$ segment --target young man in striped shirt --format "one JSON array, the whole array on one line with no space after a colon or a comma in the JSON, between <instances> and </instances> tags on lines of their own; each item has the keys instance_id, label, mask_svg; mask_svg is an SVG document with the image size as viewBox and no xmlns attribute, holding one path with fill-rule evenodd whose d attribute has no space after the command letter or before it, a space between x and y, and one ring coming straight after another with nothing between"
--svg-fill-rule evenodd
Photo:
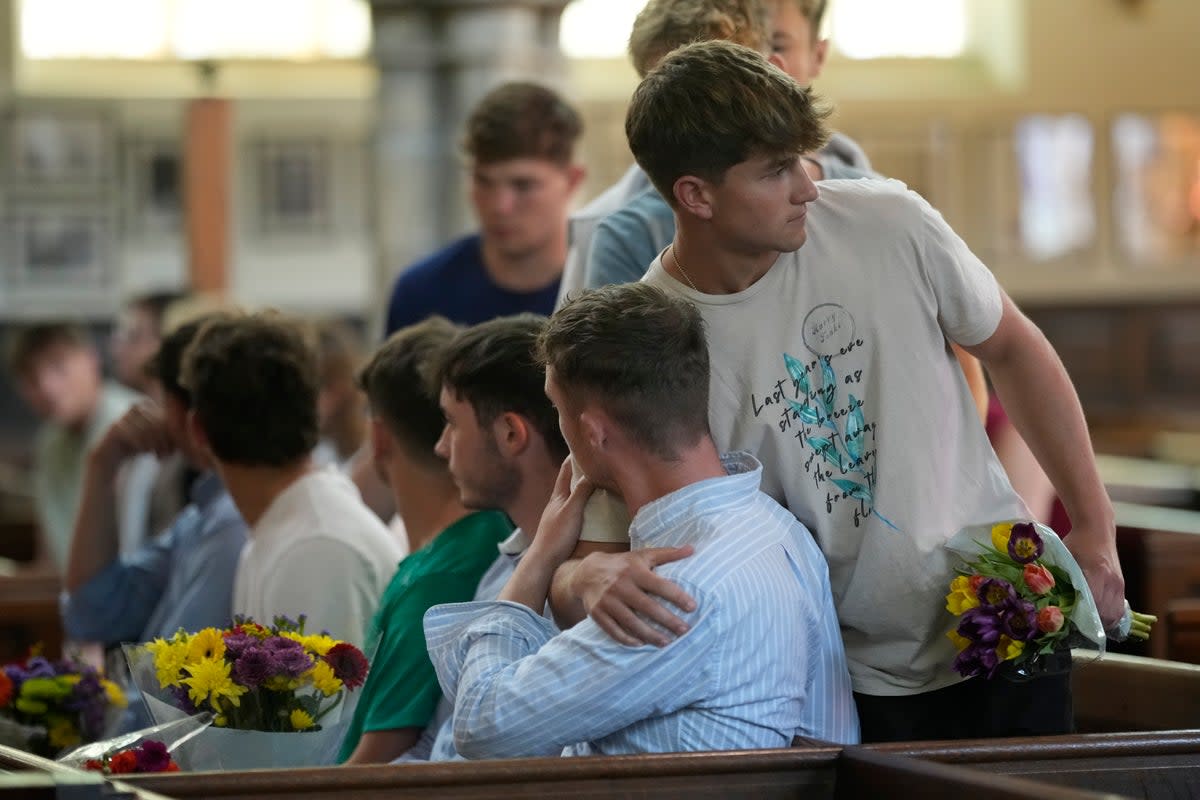
<instances>
[{"instance_id":1,"label":"young man in striped shirt","mask_svg":"<svg viewBox=\"0 0 1200 800\"><path fill-rule=\"evenodd\" d=\"M708 428L709 357L702 320L693 305L642 283L587 292L554 314L540 343L547 366L546 392L558 410L561 431L586 479L571 487L571 461L566 463L531 547L496 602L439 606L426 614L428 648L447 697L453 697L455 742L461 754L473 758L595 753L608 754L786 747L796 735L840 742L857 742L858 724L824 560L808 532L787 511L760 491L761 465L747 453L718 454ZM695 599L678 610L689 629L665 647L629 646L613 640L591 618L560 635L541 615L555 570L571 555L579 537L583 506L593 485L617 491L629 505L631 548L684 547L694 554L659 570Z\"/></svg>"}]
</instances>

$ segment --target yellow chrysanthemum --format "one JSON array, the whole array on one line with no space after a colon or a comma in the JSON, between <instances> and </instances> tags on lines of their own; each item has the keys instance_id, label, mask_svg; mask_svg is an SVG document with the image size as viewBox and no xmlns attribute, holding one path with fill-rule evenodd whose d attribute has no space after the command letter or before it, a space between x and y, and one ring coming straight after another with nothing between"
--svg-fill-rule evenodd
<instances>
[{"instance_id":1,"label":"yellow chrysanthemum","mask_svg":"<svg viewBox=\"0 0 1200 800\"><path fill-rule=\"evenodd\" d=\"M228 723L227 716L218 714L214 717L213 724L217 727L226 727Z\"/></svg>"},{"instance_id":2,"label":"yellow chrysanthemum","mask_svg":"<svg viewBox=\"0 0 1200 800\"><path fill-rule=\"evenodd\" d=\"M303 635L290 631L280 633L284 637L296 641L305 647L307 651L316 656L321 657L328 653L339 641L330 636L322 634Z\"/></svg>"},{"instance_id":3,"label":"yellow chrysanthemum","mask_svg":"<svg viewBox=\"0 0 1200 800\"><path fill-rule=\"evenodd\" d=\"M168 641L161 639L156 639L146 645L146 650L153 656L156 675L161 688L166 688L180 685L182 669L186 663L188 650L186 641Z\"/></svg>"},{"instance_id":4,"label":"yellow chrysanthemum","mask_svg":"<svg viewBox=\"0 0 1200 800\"><path fill-rule=\"evenodd\" d=\"M207 701L216 710L221 699L226 699L234 706L240 706L240 697L248 690L233 681L230 676L230 665L222 659L203 659L187 666L189 676L182 681L188 688L190 698L197 706Z\"/></svg>"},{"instance_id":5,"label":"yellow chrysanthemum","mask_svg":"<svg viewBox=\"0 0 1200 800\"><path fill-rule=\"evenodd\" d=\"M78 729L72 722L66 719L59 719L49 726L47 733L48 743L53 747L59 749L69 747L80 744L81 740Z\"/></svg>"},{"instance_id":6,"label":"yellow chrysanthemum","mask_svg":"<svg viewBox=\"0 0 1200 800\"><path fill-rule=\"evenodd\" d=\"M950 630L946 635L954 645L956 649L960 652L968 647L971 643L969 639L958 634L956 630Z\"/></svg>"},{"instance_id":7,"label":"yellow chrysanthemum","mask_svg":"<svg viewBox=\"0 0 1200 800\"><path fill-rule=\"evenodd\" d=\"M343 689L343 682L337 678L331 666L324 661L320 661L304 675L312 681L313 686L325 696L333 696Z\"/></svg>"},{"instance_id":8,"label":"yellow chrysanthemum","mask_svg":"<svg viewBox=\"0 0 1200 800\"><path fill-rule=\"evenodd\" d=\"M204 660L215 660L224 658L226 648L221 631L214 628L206 628L192 636L188 644L187 659L189 664Z\"/></svg>"},{"instance_id":9,"label":"yellow chrysanthemum","mask_svg":"<svg viewBox=\"0 0 1200 800\"><path fill-rule=\"evenodd\" d=\"M1011 536L1013 526L1011 522L993 526L991 530L991 540L994 548L999 552L1003 554L1007 554L1008 543Z\"/></svg>"},{"instance_id":10,"label":"yellow chrysanthemum","mask_svg":"<svg viewBox=\"0 0 1200 800\"><path fill-rule=\"evenodd\" d=\"M127 708L128 702L125 694L118 684L106 679L101 679L101 685L105 692L110 705L120 708Z\"/></svg>"},{"instance_id":11,"label":"yellow chrysanthemum","mask_svg":"<svg viewBox=\"0 0 1200 800\"><path fill-rule=\"evenodd\" d=\"M292 691L300 687L300 679L277 675L270 678L261 685L269 690L281 692Z\"/></svg>"},{"instance_id":12,"label":"yellow chrysanthemum","mask_svg":"<svg viewBox=\"0 0 1200 800\"><path fill-rule=\"evenodd\" d=\"M312 727L314 723L312 716L302 709L293 709L290 714L290 721L294 730L299 731L305 730Z\"/></svg>"},{"instance_id":13,"label":"yellow chrysanthemum","mask_svg":"<svg viewBox=\"0 0 1200 800\"><path fill-rule=\"evenodd\" d=\"M1025 643L1020 641L1015 641L1006 636L1002 635L996 649L997 654L1003 662L1004 661L1015 659L1023 653Z\"/></svg>"},{"instance_id":14,"label":"yellow chrysanthemum","mask_svg":"<svg viewBox=\"0 0 1200 800\"><path fill-rule=\"evenodd\" d=\"M977 593L971 590L970 579L966 576L958 576L952 582L950 586L951 591L946 595L946 609L956 615L960 615L969 609L977 607L980 603Z\"/></svg>"},{"instance_id":15,"label":"yellow chrysanthemum","mask_svg":"<svg viewBox=\"0 0 1200 800\"><path fill-rule=\"evenodd\" d=\"M252 636L259 639L265 639L272 635L270 630L259 624L251 621L243 623L240 627L244 634Z\"/></svg>"}]
</instances>

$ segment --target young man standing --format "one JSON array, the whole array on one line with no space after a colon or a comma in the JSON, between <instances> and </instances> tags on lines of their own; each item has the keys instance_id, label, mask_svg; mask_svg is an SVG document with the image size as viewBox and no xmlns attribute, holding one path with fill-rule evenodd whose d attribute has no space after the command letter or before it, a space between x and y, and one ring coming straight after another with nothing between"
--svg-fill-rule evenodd
<instances>
[{"instance_id":1,"label":"young man standing","mask_svg":"<svg viewBox=\"0 0 1200 800\"><path fill-rule=\"evenodd\" d=\"M1069 732L1072 722L1068 674L1022 682L961 678L950 669L955 652L944 634L953 626L943 600L955 563L944 542L966 526L1029 518L988 443L947 341L957 342L984 362L1002 400L1063 498L1076 526L1068 542L1085 573L1106 626L1122 614L1123 581L1116 555L1112 506L1100 481L1079 403L1063 367L1046 339L1013 304L986 268L926 202L894 181L831 181L816 189L797 157L824 139L822 117L802 88L748 49L717 41L686 46L667 58L637 89L625 122L632 151L676 211L677 238L651 266L645 280L697 303L710 331L713 377L710 416L719 444L753 449L764 464L763 486L814 531L827 557L866 741L955 738Z\"/></svg>"},{"instance_id":2,"label":"young man standing","mask_svg":"<svg viewBox=\"0 0 1200 800\"><path fill-rule=\"evenodd\" d=\"M74 639L112 644L171 636L180 628L191 631L227 625L231 618L233 581L240 553L246 542L246 526L208 459L187 434L187 418L192 404L189 392L178 383L182 355L204 322L204 318L182 325L163 340L149 367L163 391L163 406L147 403L134 407L109 429L89 453L65 581L64 626ZM129 556L119 557L113 509L114 477L121 462L140 453L165 454L178 451L201 473L191 488L190 503L164 533L150 540Z\"/></svg>"},{"instance_id":3,"label":"young man standing","mask_svg":"<svg viewBox=\"0 0 1200 800\"><path fill-rule=\"evenodd\" d=\"M139 399L135 393L115 383L104 381L98 352L86 331L69 323L46 323L19 329L14 335L9 347L9 366L23 398L43 422L34 444L33 490L40 526L41 555L53 564L60 575L65 571L88 451L119 417ZM121 517L120 541L130 543L141 540L143 519L131 520ZM120 506L126 506L128 498L118 499Z\"/></svg>"},{"instance_id":4,"label":"young man standing","mask_svg":"<svg viewBox=\"0 0 1200 800\"><path fill-rule=\"evenodd\" d=\"M241 555L234 584L233 611L269 625L275 616L307 617L307 628L362 645L367 624L400 557L398 546L382 522L364 504L350 481L332 469L316 469L310 456L317 442L318 365L316 352L303 326L272 313L214 318L200 330L184 356L182 385L190 392L193 404L188 430L221 479L250 530L249 541Z\"/></svg>"},{"instance_id":5,"label":"young man standing","mask_svg":"<svg viewBox=\"0 0 1200 800\"><path fill-rule=\"evenodd\" d=\"M388 309L386 330L390 333L435 314L465 325L523 312L549 314L553 309L567 251L567 208L586 171L574 160L574 148L583 128L578 113L553 90L531 83L507 83L488 93L469 116L464 144L471 176L471 201L480 224L480 232L461 239L406 269L395 282Z\"/></svg>"},{"instance_id":6,"label":"young man standing","mask_svg":"<svg viewBox=\"0 0 1200 800\"><path fill-rule=\"evenodd\" d=\"M341 758L350 763L389 763L416 746L423 730L431 725L441 693L423 638L422 617L432 605L471 599L482 575L496 557L496 546L512 531L507 519L497 511L468 512L444 460L435 451L442 423L435 386L427 378L440 353L455 335L455 326L437 316L395 333L372 357L359 377L371 411L370 440L373 459L380 476L392 491L409 540L411 554L402 561L391 580L371 624L366 645L374 660L342 747Z\"/></svg>"},{"instance_id":7,"label":"young man standing","mask_svg":"<svg viewBox=\"0 0 1200 800\"><path fill-rule=\"evenodd\" d=\"M558 411L561 431L586 479L571 487L572 461L565 462L534 541L496 602L441 606L426 614L426 637L443 686L454 701L454 739L461 753L472 758L553 755L572 745L570 752L607 754L785 747L798 735L843 743L857 743L858 729L824 561L811 537L791 515L759 490L761 467L750 454L718 454L708 428L709 357L701 316L691 304L643 283L586 292L554 314L541 340L546 363L546 393ZM572 553L579 535L584 504L593 484L620 492L634 520L630 532L633 547L690 547L695 555L662 569L694 597L685 615L689 629L666 648L630 647L614 641L589 619L560 635L541 614L555 569ZM837 701L837 712L819 720L804 713L819 698Z\"/></svg>"}]
</instances>

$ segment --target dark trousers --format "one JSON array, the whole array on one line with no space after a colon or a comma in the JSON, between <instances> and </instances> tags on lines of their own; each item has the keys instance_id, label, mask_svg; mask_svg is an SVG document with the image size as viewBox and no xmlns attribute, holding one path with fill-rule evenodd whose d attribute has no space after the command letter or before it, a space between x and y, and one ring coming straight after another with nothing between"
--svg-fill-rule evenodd
<instances>
[{"instance_id":1,"label":"dark trousers","mask_svg":"<svg viewBox=\"0 0 1200 800\"><path fill-rule=\"evenodd\" d=\"M990 681L978 676L933 692L904 696L877 696L855 693L864 743L883 742L1033 736L1067 734L1074 732L1069 671L1017 683L998 676Z\"/></svg>"}]
</instances>

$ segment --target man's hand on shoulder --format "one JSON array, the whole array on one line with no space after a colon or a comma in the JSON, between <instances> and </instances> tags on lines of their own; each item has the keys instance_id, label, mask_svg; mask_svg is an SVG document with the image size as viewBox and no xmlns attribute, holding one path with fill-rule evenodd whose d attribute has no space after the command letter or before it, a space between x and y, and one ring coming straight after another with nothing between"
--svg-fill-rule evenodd
<instances>
[{"instance_id":1,"label":"man's hand on shoulder","mask_svg":"<svg viewBox=\"0 0 1200 800\"><path fill-rule=\"evenodd\" d=\"M148 401L132 406L123 416L113 423L92 449L90 458L97 466L114 468L127 458L142 453L152 453L160 457L173 453L176 447L168 430L162 408L156 404Z\"/></svg>"},{"instance_id":2,"label":"man's hand on shoulder","mask_svg":"<svg viewBox=\"0 0 1200 800\"><path fill-rule=\"evenodd\" d=\"M585 557L574 571L571 578L571 592L582 599L585 611L603 630L620 643L635 647L643 644L668 645L672 639L647 623L653 621L678 637L687 632L690 626L659 602L659 598L686 612L694 611L696 602L676 584L654 573L654 567L689 557L693 551L691 546L676 548L656 548L620 553L595 552Z\"/></svg>"}]
</instances>

